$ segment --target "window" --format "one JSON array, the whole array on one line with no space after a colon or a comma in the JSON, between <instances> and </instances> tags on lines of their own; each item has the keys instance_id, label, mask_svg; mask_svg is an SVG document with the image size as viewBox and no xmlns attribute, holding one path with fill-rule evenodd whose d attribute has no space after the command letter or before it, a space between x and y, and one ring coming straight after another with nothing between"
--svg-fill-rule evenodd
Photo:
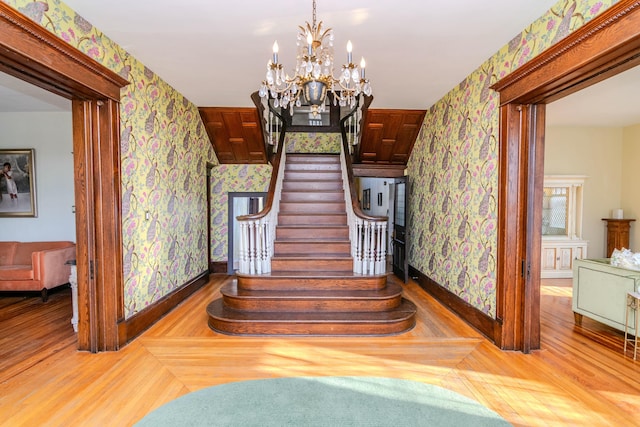
<instances>
[{"instance_id":1,"label":"window","mask_svg":"<svg viewBox=\"0 0 640 427\"><path fill-rule=\"evenodd\" d=\"M582 232L582 199L583 187L585 176L546 176L543 191L542 232L543 238L557 238L580 239Z\"/></svg>"}]
</instances>

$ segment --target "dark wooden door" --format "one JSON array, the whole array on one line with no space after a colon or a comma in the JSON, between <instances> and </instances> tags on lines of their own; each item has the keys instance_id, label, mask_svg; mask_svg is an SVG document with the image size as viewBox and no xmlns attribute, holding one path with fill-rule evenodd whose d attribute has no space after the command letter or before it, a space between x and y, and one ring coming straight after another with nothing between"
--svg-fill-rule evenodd
<instances>
[{"instance_id":1,"label":"dark wooden door","mask_svg":"<svg viewBox=\"0 0 640 427\"><path fill-rule=\"evenodd\" d=\"M393 241L393 272L406 283L408 280L408 260L406 254L406 249L408 244L407 239L406 225L407 213L406 209L407 205L406 176L397 180L395 185L394 206Z\"/></svg>"}]
</instances>

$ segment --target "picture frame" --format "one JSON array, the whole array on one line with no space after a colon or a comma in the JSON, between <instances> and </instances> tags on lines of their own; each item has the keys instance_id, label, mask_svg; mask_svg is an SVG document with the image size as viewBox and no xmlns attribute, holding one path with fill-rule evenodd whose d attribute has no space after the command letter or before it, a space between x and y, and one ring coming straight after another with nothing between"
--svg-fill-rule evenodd
<instances>
[{"instance_id":1,"label":"picture frame","mask_svg":"<svg viewBox=\"0 0 640 427\"><path fill-rule=\"evenodd\" d=\"M371 189L364 189L363 192L362 209L366 210L370 210L371 208Z\"/></svg>"},{"instance_id":2,"label":"picture frame","mask_svg":"<svg viewBox=\"0 0 640 427\"><path fill-rule=\"evenodd\" d=\"M377 205L379 206L383 206L383 193L381 192L379 192L377 196Z\"/></svg>"},{"instance_id":3,"label":"picture frame","mask_svg":"<svg viewBox=\"0 0 640 427\"><path fill-rule=\"evenodd\" d=\"M37 217L35 174L35 149L0 149L0 217Z\"/></svg>"}]
</instances>

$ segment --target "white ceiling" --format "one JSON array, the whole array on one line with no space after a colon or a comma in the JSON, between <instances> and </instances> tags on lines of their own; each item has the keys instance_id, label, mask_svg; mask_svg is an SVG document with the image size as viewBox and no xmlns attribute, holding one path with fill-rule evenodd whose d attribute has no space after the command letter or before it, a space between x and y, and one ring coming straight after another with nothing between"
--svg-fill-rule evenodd
<instances>
[{"instance_id":1,"label":"white ceiling","mask_svg":"<svg viewBox=\"0 0 640 427\"><path fill-rule=\"evenodd\" d=\"M294 67L297 26L311 20L312 0L249 0L234 2L203 0L106 1L84 0L65 0L68 5L160 76L198 106L252 106L249 95L257 89L264 76L274 39L280 44L279 60L290 70ZM336 63L346 61L346 41L351 40L354 46L354 63L363 55L367 61L367 74L374 88L374 108L404 108L427 109L506 43L555 4L557 0L450 0L446 1L408 0L317 0L317 19L334 30ZM620 106L639 112L637 91L633 82L638 81L637 72L627 72L620 76L549 105L548 123L553 125L578 124L621 126L640 122L638 113L621 112ZM30 109L43 111L70 110L69 101L27 85L15 85L15 79L0 74L0 111ZM596 100L595 104L603 107L602 111L593 109L594 102L585 102L584 95Z\"/></svg>"}]
</instances>

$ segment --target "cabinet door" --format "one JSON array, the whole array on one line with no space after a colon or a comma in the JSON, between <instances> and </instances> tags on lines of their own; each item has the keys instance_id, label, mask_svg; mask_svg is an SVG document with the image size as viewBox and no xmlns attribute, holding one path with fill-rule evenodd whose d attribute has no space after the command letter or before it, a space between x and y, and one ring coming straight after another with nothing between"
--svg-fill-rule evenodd
<instances>
[{"instance_id":1,"label":"cabinet door","mask_svg":"<svg viewBox=\"0 0 640 427\"><path fill-rule=\"evenodd\" d=\"M573 261L573 248L559 248L558 253L558 259L559 263L558 270L571 270Z\"/></svg>"},{"instance_id":2,"label":"cabinet door","mask_svg":"<svg viewBox=\"0 0 640 427\"><path fill-rule=\"evenodd\" d=\"M556 248L551 247L549 248L543 248L542 265L542 270L550 271L556 269Z\"/></svg>"}]
</instances>

